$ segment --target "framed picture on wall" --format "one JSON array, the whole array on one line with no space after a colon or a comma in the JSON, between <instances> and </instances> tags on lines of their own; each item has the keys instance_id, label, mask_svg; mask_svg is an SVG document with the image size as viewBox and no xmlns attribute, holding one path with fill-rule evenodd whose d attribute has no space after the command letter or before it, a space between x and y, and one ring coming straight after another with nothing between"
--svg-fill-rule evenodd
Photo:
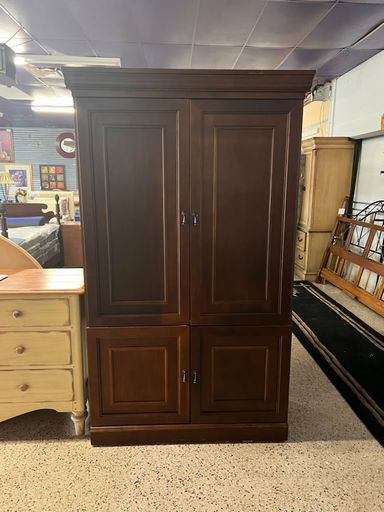
<instances>
[{"instance_id":1,"label":"framed picture on wall","mask_svg":"<svg viewBox=\"0 0 384 512\"><path fill-rule=\"evenodd\" d=\"M65 182L65 166L61 165L52 165L47 164L43 165L40 165L40 174L41 190L65 190L66 187Z\"/></svg>"},{"instance_id":2,"label":"framed picture on wall","mask_svg":"<svg viewBox=\"0 0 384 512\"><path fill-rule=\"evenodd\" d=\"M0 162L13 162L14 160L13 133L11 129L0 129Z\"/></svg>"},{"instance_id":3,"label":"framed picture on wall","mask_svg":"<svg viewBox=\"0 0 384 512\"><path fill-rule=\"evenodd\" d=\"M11 164L4 164L4 170L9 172L13 180L13 184L9 188L9 197L13 199L16 192L19 189L25 190L28 194L32 188L32 164L21 164L13 163Z\"/></svg>"}]
</instances>

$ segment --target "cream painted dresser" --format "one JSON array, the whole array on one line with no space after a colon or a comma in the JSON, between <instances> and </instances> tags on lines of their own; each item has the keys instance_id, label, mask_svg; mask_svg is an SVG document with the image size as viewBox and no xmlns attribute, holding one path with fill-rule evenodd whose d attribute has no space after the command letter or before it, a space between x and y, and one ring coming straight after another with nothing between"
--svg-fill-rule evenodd
<instances>
[{"instance_id":1,"label":"cream painted dresser","mask_svg":"<svg viewBox=\"0 0 384 512\"><path fill-rule=\"evenodd\" d=\"M324 252L335 222L338 211L342 204L344 198L349 195L351 182L354 147L354 142L345 137L316 137L302 141L302 152L305 156L304 177L303 188L296 240L295 273L299 278L311 281L316 279Z\"/></svg>"},{"instance_id":2,"label":"cream painted dresser","mask_svg":"<svg viewBox=\"0 0 384 512\"><path fill-rule=\"evenodd\" d=\"M85 408L85 377L83 360L82 309L81 299L84 292L83 269L30 269L17 272L0 282L0 421L38 409L52 409L62 412L71 412L76 434L80 435L84 433Z\"/></svg>"}]
</instances>

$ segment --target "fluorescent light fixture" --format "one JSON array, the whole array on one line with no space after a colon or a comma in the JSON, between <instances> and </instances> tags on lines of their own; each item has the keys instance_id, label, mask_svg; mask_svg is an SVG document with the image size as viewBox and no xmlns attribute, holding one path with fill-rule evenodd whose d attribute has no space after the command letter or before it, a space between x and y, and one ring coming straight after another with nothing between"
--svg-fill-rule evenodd
<instances>
[{"instance_id":1,"label":"fluorescent light fixture","mask_svg":"<svg viewBox=\"0 0 384 512\"><path fill-rule=\"evenodd\" d=\"M74 66L72 67L95 66L122 67L120 58L98 57L85 57L61 55L41 55L19 54L15 57L14 61L16 65L22 65L29 64L51 66Z\"/></svg>"},{"instance_id":2,"label":"fluorescent light fixture","mask_svg":"<svg viewBox=\"0 0 384 512\"><path fill-rule=\"evenodd\" d=\"M32 111L39 113L56 113L69 114L73 114L75 111L74 107L66 106L55 106L51 105L41 106L35 106L31 106Z\"/></svg>"},{"instance_id":3,"label":"fluorescent light fixture","mask_svg":"<svg viewBox=\"0 0 384 512\"><path fill-rule=\"evenodd\" d=\"M16 55L14 58L14 64L17 66L21 66L25 65L27 61L26 61L25 57L20 55Z\"/></svg>"},{"instance_id":4,"label":"fluorescent light fixture","mask_svg":"<svg viewBox=\"0 0 384 512\"><path fill-rule=\"evenodd\" d=\"M73 114L75 111L73 105L73 101L72 97L68 96L49 97L37 96L32 103L31 108L34 112L45 113L58 113Z\"/></svg>"}]
</instances>

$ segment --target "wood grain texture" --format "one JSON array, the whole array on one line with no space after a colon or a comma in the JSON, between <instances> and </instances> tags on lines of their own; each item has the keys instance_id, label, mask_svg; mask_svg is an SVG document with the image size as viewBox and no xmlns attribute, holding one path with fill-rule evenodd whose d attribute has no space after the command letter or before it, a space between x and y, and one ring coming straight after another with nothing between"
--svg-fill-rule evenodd
<instances>
[{"instance_id":1,"label":"wood grain texture","mask_svg":"<svg viewBox=\"0 0 384 512\"><path fill-rule=\"evenodd\" d=\"M19 294L84 294L84 278L83 269L79 268L67 269L39 269L27 269L13 274L6 279L0 282L0 298L2 295Z\"/></svg>"},{"instance_id":2,"label":"wood grain texture","mask_svg":"<svg viewBox=\"0 0 384 512\"><path fill-rule=\"evenodd\" d=\"M183 101L129 100L91 100L92 112L89 126L87 114L79 112L79 137L87 142L89 153L80 151L82 162L81 185L87 283L88 325L96 326L150 324L179 324L187 321L189 306L188 282L189 272L188 226L180 223L181 211L189 211L189 180L187 103ZM88 131L92 130L92 141Z\"/></svg>"},{"instance_id":3,"label":"wood grain texture","mask_svg":"<svg viewBox=\"0 0 384 512\"><path fill-rule=\"evenodd\" d=\"M166 327L116 328L88 328L89 377L92 425L125 424L180 423L189 421L189 343L188 328L180 326ZM186 373L183 380L183 369Z\"/></svg>"},{"instance_id":4,"label":"wood grain texture","mask_svg":"<svg viewBox=\"0 0 384 512\"><path fill-rule=\"evenodd\" d=\"M312 82L313 72L252 71L64 69L65 79L75 98L87 291L91 421L91 441L98 445L139 443L268 440L286 440L290 342L291 300L296 234L297 196L303 97ZM194 332L190 353L187 342L190 328ZM185 383L179 371L186 369Z\"/></svg>"},{"instance_id":5,"label":"wood grain texture","mask_svg":"<svg viewBox=\"0 0 384 512\"><path fill-rule=\"evenodd\" d=\"M55 331L45 332L23 331L25 332L13 331L0 332L0 367L10 365L18 366L39 365L66 365L71 363L71 336L69 332L59 332Z\"/></svg>"},{"instance_id":6,"label":"wood grain texture","mask_svg":"<svg viewBox=\"0 0 384 512\"><path fill-rule=\"evenodd\" d=\"M287 420L290 342L291 332L289 327L196 327L192 327L191 364L191 371L197 371L197 383L191 386L191 418L193 423L232 423L283 422Z\"/></svg>"},{"instance_id":7,"label":"wood grain texture","mask_svg":"<svg viewBox=\"0 0 384 512\"><path fill-rule=\"evenodd\" d=\"M46 370L14 370L0 371L0 402L17 402L40 401L71 401L73 398L72 375L71 370L56 370L48 369ZM22 387L22 386L27 386L24 392Z\"/></svg>"},{"instance_id":8,"label":"wood grain texture","mask_svg":"<svg viewBox=\"0 0 384 512\"><path fill-rule=\"evenodd\" d=\"M4 299L0 293L0 325L3 327L17 328L22 327L34 327L67 326L70 322L68 301L65 299L41 299L35 298L32 300L16 297L14 298Z\"/></svg>"},{"instance_id":9,"label":"wood grain texture","mask_svg":"<svg viewBox=\"0 0 384 512\"><path fill-rule=\"evenodd\" d=\"M82 236L81 228L81 224L78 222L64 222L61 226L61 231L62 239L64 250L64 266L67 267L81 268L84 264L83 259Z\"/></svg>"},{"instance_id":10,"label":"wood grain texture","mask_svg":"<svg viewBox=\"0 0 384 512\"><path fill-rule=\"evenodd\" d=\"M219 97L234 98L254 97L279 99L286 98L292 98L303 99L305 94L310 88L314 74L314 71L226 70L186 70L154 69L122 69L78 68L64 67L63 72L66 86L71 90L75 98L80 97L100 96L137 97L205 98Z\"/></svg>"},{"instance_id":11,"label":"wood grain texture","mask_svg":"<svg viewBox=\"0 0 384 512\"><path fill-rule=\"evenodd\" d=\"M249 442L253 441L262 442L278 442L285 441L288 436L288 423L229 424L217 424L160 425L142 426L91 427L91 445L98 446L133 445L150 444L201 443Z\"/></svg>"}]
</instances>

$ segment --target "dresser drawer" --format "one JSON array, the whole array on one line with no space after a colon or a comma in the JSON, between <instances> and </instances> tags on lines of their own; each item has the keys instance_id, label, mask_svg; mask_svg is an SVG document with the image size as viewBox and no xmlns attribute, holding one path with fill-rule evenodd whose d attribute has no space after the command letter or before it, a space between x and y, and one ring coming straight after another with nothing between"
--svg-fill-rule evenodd
<instances>
[{"instance_id":1,"label":"dresser drawer","mask_svg":"<svg viewBox=\"0 0 384 512\"><path fill-rule=\"evenodd\" d=\"M24 365L65 365L71 363L71 341L69 332L24 332L0 332L0 366L13 365L11 366Z\"/></svg>"},{"instance_id":2,"label":"dresser drawer","mask_svg":"<svg viewBox=\"0 0 384 512\"><path fill-rule=\"evenodd\" d=\"M303 252L306 248L306 232L302 231L299 228L296 232L296 247L302 250Z\"/></svg>"},{"instance_id":3,"label":"dresser drawer","mask_svg":"<svg viewBox=\"0 0 384 512\"><path fill-rule=\"evenodd\" d=\"M0 402L16 402L65 401L69 401L73 399L73 382L71 370L2 370L0 373Z\"/></svg>"},{"instance_id":4,"label":"dresser drawer","mask_svg":"<svg viewBox=\"0 0 384 512\"><path fill-rule=\"evenodd\" d=\"M305 267L305 252L298 249L296 249L295 259L295 263L299 266L304 269Z\"/></svg>"},{"instance_id":5,"label":"dresser drawer","mask_svg":"<svg viewBox=\"0 0 384 512\"><path fill-rule=\"evenodd\" d=\"M0 301L0 326L3 327L37 327L64 326L69 325L70 318L68 301L65 299L6 299Z\"/></svg>"}]
</instances>

